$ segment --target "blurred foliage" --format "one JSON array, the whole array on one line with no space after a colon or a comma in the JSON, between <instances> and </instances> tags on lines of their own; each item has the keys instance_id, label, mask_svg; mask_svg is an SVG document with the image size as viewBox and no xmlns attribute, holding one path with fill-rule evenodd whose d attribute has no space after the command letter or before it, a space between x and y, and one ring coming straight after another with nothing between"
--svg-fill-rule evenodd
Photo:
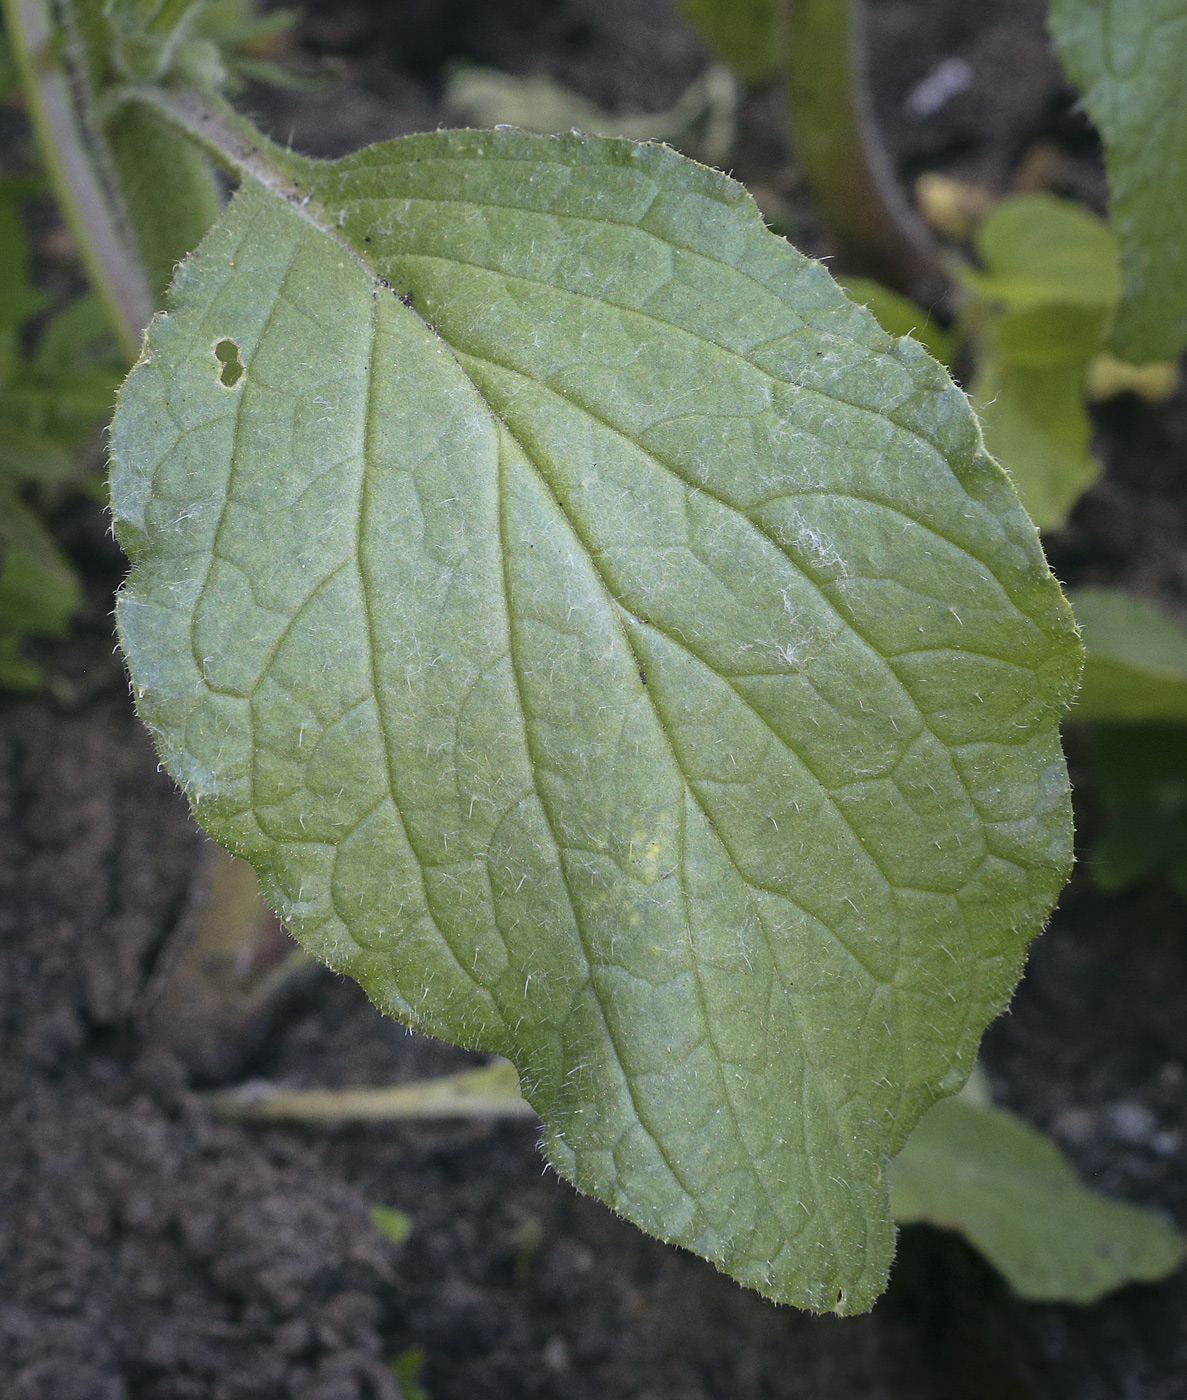
<instances>
[{"instance_id":1,"label":"blurred foliage","mask_svg":"<svg viewBox=\"0 0 1187 1400\"><path fill-rule=\"evenodd\" d=\"M445 86L445 103L475 127L511 126L544 134L564 133L576 129L592 135L620 136L632 140L666 141L694 152L709 164L723 164L733 144L739 88L728 68L715 63L689 85L669 110L652 113L611 113L545 75L518 77L488 68L465 66L455 69Z\"/></svg>"},{"instance_id":2,"label":"blurred foliage","mask_svg":"<svg viewBox=\"0 0 1187 1400\"><path fill-rule=\"evenodd\" d=\"M760 83L773 76L779 63L779 37L781 0L681 0L680 10L709 46L743 82Z\"/></svg>"},{"instance_id":3,"label":"blurred foliage","mask_svg":"<svg viewBox=\"0 0 1187 1400\"><path fill-rule=\"evenodd\" d=\"M394 1207L378 1205L371 1208L370 1215L373 1224L389 1241L398 1246L402 1246L410 1237L413 1227L413 1220L406 1212Z\"/></svg>"},{"instance_id":4,"label":"blurred foliage","mask_svg":"<svg viewBox=\"0 0 1187 1400\"><path fill-rule=\"evenodd\" d=\"M1057 529L1101 469L1093 453L1088 402L1128 391L1155 402L1167 398L1178 385L1177 367L1171 364L1130 365L1104 350L1122 288L1117 240L1106 222L1079 204L1045 193L1014 195L978 212L970 192L949 181L940 183L944 219L959 205L961 223L952 215L952 229L970 233L979 265L952 262L967 297L951 333L939 329L923 309L875 283L847 282L851 295L867 304L884 327L893 334L914 333L938 359L951 364L957 343L966 342L974 354L975 370L970 391L983 424L987 447L1009 472L1027 510L1041 530ZM930 184L928 199L940 198Z\"/></svg>"},{"instance_id":5,"label":"blurred foliage","mask_svg":"<svg viewBox=\"0 0 1187 1400\"><path fill-rule=\"evenodd\" d=\"M1080 696L1069 718L1094 721L1091 754L1099 807L1100 833L1086 861L1094 883L1105 893L1118 893L1158 874L1187 899L1187 633L1179 623L1144 600L1111 589L1089 588L1069 592L1085 644L1085 668Z\"/></svg>"},{"instance_id":6,"label":"blurred foliage","mask_svg":"<svg viewBox=\"0 0 1187 1400\"><path fill-rule=\"evenodd\" d=\"M961 279L971 294L964 318L976 345L978 365L970 391L982 417L988 449L1006 466L1032 518L1042 530L1057 527L1101 470L1091 450L1092 426L1084 403L1088 367L1101 349L1121 285L1116 241L1105 222L1078 204L1042 193L1014 196L995 206L978 227L974 244L982 267L962 270Z\"/></svg>"},{"instance_id":7,"label":"blurred foliage","mask_svg":"<svg viewBox=\"0 0 1187 1400\"><path fill-rule=\"evenodd\" d=\"M1120 893L1142 881L1160 875L1187 900L1187 726L1171 724L1101 724L1094 727L1091 753L1099 807L1100 831L1086 862L1095 885L1106 894Z\"/></svg>"},{"instance_id":8,"label":"blurred foliage","mask_svg":"<svg viewBox=\"0 0 1187 1400\"><path fill-rule=\"evenodd\" d=\"M1184 1240L1161 1218L1137 1206L1112 1200L1082 1185L1056 1145L1010 1112L958 1096L939 1101L921 1121L890 1168L891 1208L897 1223L924 1222L961 1232L1004 1275L1019 1296L1034 1301L1094 1302L1124 1283L1162 1279L1181 1265L1186 1251Z\"/></svg>"},{"instance_id":9,"label":"blurred foliage","mask_svg":"<svg viewBox=\"0 0 1187 1400\"><path fill-rule=\"evenodd\" d=\"M1114 589L1086 588L1067 592L1081 630L1085 651L1085 664L1080 693L1070 715L1070 719L1112 722L1167 721L1187 723L1187 635L1178 623L1147 602Z\"/></svg>"},{"instance_id":10,"label":"blurred foliage","mask_svg":"<svg viewBox=\"0 0 1187 1400\"><path fill-rule=\"evenodd\" d=\"M430 1400L429 1393L421 1382L421 1377L425 1362L425 1349L421 1346L414 1346L406 1349L398 1354L391 1363L391 1369L399 1384L402 1400Z\"/></svg>"},{"instance_id":11,"label":"blurred foliage","mask_svg":"<svg viewBox=\"0 0 1187 1400\"><path fill-rule=\"evenodd\" d=\"M41 682L40 668L23 654L23 643L30 637L63 635L82 596L77 576L43 524L42 512L84 479L78 450L109 416L123 369L98 302L86 294L46 318L46 296L32 285L21 203L43 189L37 176L0 176L0 688L31 689Z\"/></svg>"},{"instance_id":12,"label":"blurred foliage","mask_svg":"<svg viewBox=\"0 0 1187 1400\"><path fill-rule=\"evenodd\" d=\"M1177 357L1187 344L1187 239L1182 235L1187 214L1187 103L1184 99L1184 75L1187 71L1187 7L1182 0L1050 0L1050 26L1060 57L1103 141L1111 190L1111 215L1119 240L1125 287L1110 330L1110 348L1124 359L1139 362Z\"/></svg>"},{"instance_id":13,"label":"blurred foliage","mask_svg":"<svg viewBox=\"0 0 1187 1400\"><path fill-rule=\"evenodd\" d=\"M922 343L935 358L946 365L951 364L956 348L955 338L913 301L871 279L842 277L841 284L851 299L867 306L884 330L895 336L911 335Z\"/></svg>"}]
</instances>

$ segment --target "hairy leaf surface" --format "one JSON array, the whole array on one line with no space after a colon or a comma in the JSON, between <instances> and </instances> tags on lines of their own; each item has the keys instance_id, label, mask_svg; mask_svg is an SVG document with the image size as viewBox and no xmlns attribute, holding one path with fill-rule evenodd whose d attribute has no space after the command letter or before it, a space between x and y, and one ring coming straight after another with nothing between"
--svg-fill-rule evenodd
<instances>
[{"instance_id":1,"label":"hairy leaf surface","mask_svg":"<svg viewBox=\"0 0 1187 1400\"><path fill-rule=\"evenodd\" d=\"M1052 0L1050 22L1055 43L1069 75L1083 94L1086 107L1104 140L1112 195L1112 219L1120 241L1125 288L1111 336L1112 347L1125 358L1137 362L1175 359L1187 343L1187 206L1187 114L1183 76L1187 69L1187 9L1180 0Z\"/></svg>"},{"instance_id":2,"label":"hairy leaf surface","mask_svg":"<svg viewBox=\"0 0 1187 1400\"><path fill-rule=\"evenodd\" d=\"M655 1234L688 1246L767 1295L816 1309L864 1309L882 1288L893 1247L884 1165L927 1106L967 1074L985 1021L1003 1005L1070 862L1068 792L1056 728L1079 658L1068 612L1008 481L985 453L968 402L915 341L891 339L812 262L769 233L742 187L663 148L597 138L443 131L300 167L298 207L257 186L244 189L180 277L122 394L113 436L115 519L135 566L120 603L121 632L142 714L209 832L255 864L275 908L307 945L406 1023L513 1059L557 1170Z\"/></svg>"},{"instance_id":3,"label":"hairy leaf surface","mask_svg":"<svg viewBox=\"0 0 1187 1400\"><path fill-rule=\"evenodd\" d=\"M1082 1186L1054 1143L1007 1111L955 1097L934 1105L891 1166L891 1204L899 1223L922 1221L961 1232L996 1266L1020 1296L1034 1301L1092 1303L1125 1283L1163 1279L1184 1261L1185 1242L1166 1222L1142 1208L1107 1198Z\"/></svg>"},{"instance_id":4,"label":"hairy leaf surface","mask_svg":"<svg viewBox=\"0 0 1187 1400\"><path fill-rule=\"evenodd\" d=\"M938 360L946 365L950 364L955 354L955 346L953 334L939 326L927 312L909 298L886 287L872 279L846 276L841 284L851 298L869 309L883 329L894 336L912 335Z\"/></svg>"}]
</instances>

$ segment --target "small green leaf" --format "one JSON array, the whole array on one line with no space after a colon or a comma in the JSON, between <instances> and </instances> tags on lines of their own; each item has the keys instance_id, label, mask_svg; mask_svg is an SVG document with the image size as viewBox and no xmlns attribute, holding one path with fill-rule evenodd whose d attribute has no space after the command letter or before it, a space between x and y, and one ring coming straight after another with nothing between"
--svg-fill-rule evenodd
<instances>
[{"instance_id":1,"label":"small green leaf","mask_svg":"<svg viewBox=\"0 0 1187 1400\"><path fill-rule=\"evenodd\" d=\"M974 289L987 298L999 298L1009 310L1023 310L1038 304L1094 307L1107 314L1116 303L1121 288L1116 237L1099 217L1077 203L1044 193L1012 196L998 203L978 226L975 243L985 274L971 274Z\"/></svg>"},{"instance_id":2,"label":"small green leaf","mask_svg":"<svg viewBox=\"0 0 1187 1400\"><path fill-rule=\"evenodd\" d=\"M379 1205L372 1207L370 1211L371 1220L378 1230L390 1241L398 1246L403 1245L410 1237L413 1227L412 1217L405 1212L397 1208Z\"/></svg>"},{"instance_id":3,"label":"small green leaf","mask_svg":"<svg viewBox=\"0 0 1187 1400\"><path fill-rule=\"evenodd\" d=\"M894 336L912 335L940 362L947 365L951 363L955 349L952 336L934 321L917 303L871 279L851 277L841 278L841 284L850 297L870 310L884 330Z\"/></svg>"},{"instance_id":4,"label":"small green leaf","mask_svg":"<svg viewBox=\"0 0 1187 1400\"><path fill-rule=\"evenodd\" d=\"M141 712L206 828L253 864L287 927L405 1023L512 1059L556 1169L654 1234L684 1244L767 1295L814 1309L864 1309L882 1288L893 1248L883 1164L925 1109L967 1075L984 1023L1005 1004L1071 860L1068 791L1056 727L1079 670L1071 618L1006 478L985 453L966 399L919 345L890 338L816 265L769 232L741 186L664 148L596 138L441 131L373 147L335 163L296 163L298 206L254 184L242 190L180 277L123 391L113 430L113 516L135 567L118 605L122 638ZM235 344L244 373L228 387L216 349Z\"/></svg>"},{"instance_id":5,"label":"small green leaf","mask_svg":"<svg viewBox=\"0 0 1187 1400\"><path fill-rule=\"evenodd\" d=\"M47 505L55 490L81 476L74 448L109 414L120 372L109 330L96 301L88 295L77 299L55 314L43 329L30 355L26 346L27 320L43 308L46 297L30 284L28 254L20 202L44 188L40 176L0 177L0 689L31 690L41 682L41 669L25 656L23 646L28 638L63 635L82 595L74 570L31 507Z\"/></svg>"},{"instance_id":6,"label":"small green leaf","mask_svg":"<svg viewBox=\"0 0 1187 1400\"><path fill-rule=\"evenodd\" d=\"M1091 451L1092 427L1084 402L1088 368L1098 353L1120 289L1116 242L1108 227L1092 213L1071 202L1044 193L1004 199L980 224L976 242L983 270L968 269L961 275L973 296L965 318L976 334L980 362L971 392L985 427L987 446L1007 468L1032 519L1042 529L1057 528L1101 469Z\"/></svg>"},{"instance_id":7,"label":"small green leaf","mask_svg":"<svg viewBox=\"0 0 1187 1400\"><path fill-rule=\"evenodd\" d=\"M429 1393L421 1382L421 1377L425 1362L425 1349L421 1346L414 1346L405 1349L394 1358L391 1364L391 1369L399 1384L402 1400L430 1400Z\"/></svg>"},{"instance_id":8,"label":"small green leaf","mask_svg":"<svg viewBox=\"0 0 1187 1400\"><path fill-rule=\"evenodd\" d=\"M983 355L970 391L983 424L987 446L1006 467L1032 520L1042 530L1058 529L1085 490L1099 477L1101 468L1091 451L1092 426L1084 406L1083 391L1085 364L1078 361L1038 369L1015 366L995 357L991 350Z\"/></svg>"},{"instance_id":9,"label":"small green leaf","mask_svg":"<svg viewBox=\"0 0 1187 1400\"><path fill-rule=\"evenodd\" d=\"M1106 588L1078 589L1071 597L1085 644L1086 656L1082 687L1069 719L1097 721L1092 738L1092 757L1102 828L1088 861L1096 885L1106 893L1117 893L1160 871L1187 897L1187 630L1147 601Z\"/></svg>"},{"instance_id":10,"label":"small green leaf","mask_svg":"<svg viewBox=\"0 0 1187 1400\"><path fill-rule=\"evenodd\" d=\"M678 132L665 113L619 115L608 111L546 75L516 76L492 69L473 66L460 66L449 76L444 93L446 104L467 119L467 124L486 127L511 126L543 134L561 133L576 129L592 134L625 136L635 139L671 140Z\"/></svg>"},{"instance_id":11,"label":"small green leaf","mask_svg":"<svg viewBox=\"0 0 1187 1400\"><path fill-rule=\"evenodd\" d=\"M1113 224L1120 241L1125 290L1110 337L1110 347L1123 358L1139 363L1176 359L1187 341L1187 166L1187 105L1182 77L1187 70L1187 10L1181 0L1052 0L1050 20L1053 37L1068 74L1083 94L1086 107L1104 140L1112 195Z\"/></svg>"},{"instance_id":12,"label":"small green leaf","mask_svg":"<svg viewBox=\"0 0 1187 1400\"><path fill-rule=\"evenodd\" d=\"M1091 1303L1126 1283L1161 1280L1180 1266L1187 1251L1184 1240L1160 1217L1139 1207L1109 1199L1082 1186L1054 1143L1010 1113L957 1097L940 1102L926 1115L891 1166L891 1207L898 1223L925 1222L962 1233L1001 1272L1020 1296L1033 1301Z\"/></svg>"},{"instance_id":13,"label":"small green leaf","mask_svg":"<svg viewBox=\"0 0 1187 1400\"><path fill-rule=\"evenodd\" d=\"M776 72L779 53L780 0L680 0L680 9L684 16L697 30L715 53L719 55L742 81L752 83L764 82Z\"/></svg>"},{"instance_id":14,"label":"small green leaf","mask_svg":"<svg viewBox=\"0 0 1187 1400\"><path fill-rule=\"evenodd\" d=\"M22 655L21 644L29 637L63 635L81 600L81 589L76 574L36 515L18 498L9 481L0 473L0 689L23 690L35 688L41 681L41 669Z\"/></svg>"},{"instance_id":15,"label":"small green leaf","mask_svg":"<svg viewBox=\"0 0 1187 1400\"><path fill-rule=\"evenodd\" d=\"M1146 601L1109 588L1083 588L1069 594L1085 645L1085 664L1081 688L1069 718L1075 720L1126 721L1187 721L1187 630Z\"/></svg>"}]
</instances>

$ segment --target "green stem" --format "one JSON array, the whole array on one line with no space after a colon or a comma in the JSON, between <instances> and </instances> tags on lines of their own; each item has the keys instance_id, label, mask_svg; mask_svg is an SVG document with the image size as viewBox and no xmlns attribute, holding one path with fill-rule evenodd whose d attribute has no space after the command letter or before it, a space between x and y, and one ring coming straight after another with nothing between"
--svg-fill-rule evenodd
<instances>
[{"instance_id":1,"label":"green stem","mask_svg":"<svg viewBox=\"0 0 1187 1400\"><path fill-rule=\"evenodd\" d=\"M150 107L197 144L222 168L238 180L253 178L273 192L299 206L302 199L301 174L317 162L281 147L260 132L250 120L239 113L219 94L208 90L131 85L112 91L110 101L138 103Z\"/></svg>"},{"instance_id":2,"label":"green stem","mask_svg":"<svg viewBox=\"0 0 1187 1400\"><path fill-rule=\"evenodd\" d=\"M874 122L864 80L864 6L861 0L791 0L788 24L788 85L793 141L800 164L819 209L838 244L839 260L846 270L869 277L928 304L942 296L947 284L936 243L901 191Z\"/></svg>"},{"instance_id":3,"label":"green stem","mask_svg":"<svg viewBox=\"0 0 1187 1400\"><path fill-rule=\"evenodd\" d=\"M123 353L133 361L139 352L140 337L153 311L147 278L121 228L117 215L99 178L74 103L70 81L61 58L55 27L47 0L2 0L5 24L22 81L39 150L64 217L76 243L93 289L106 310Z\"/></svg>"}]
</instances>

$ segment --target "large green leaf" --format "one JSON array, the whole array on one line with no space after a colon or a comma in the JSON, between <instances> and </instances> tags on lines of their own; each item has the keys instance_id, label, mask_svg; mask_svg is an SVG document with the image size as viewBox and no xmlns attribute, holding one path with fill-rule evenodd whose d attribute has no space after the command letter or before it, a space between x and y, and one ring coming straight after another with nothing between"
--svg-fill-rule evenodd
<instances>
[{"instance_id":1,"label":"large green leaf","mask_svg":"<svg viewBox=\"0 0 1187 1400\"><path fill-rule=\"evenodd\" d=\"M1175 359L1187 342L1187 103L1184 99L1184 75L1187 71L1187 9L1182 0L1051 0L1050 24L1058 50L1071 79L1083 92L1086 107L1104 139L1111 187L1113 222L1120 240L1125 289L1111 336L1112 347L1125 358L1136 362Z\"/></svg>"},{"instance_id":2,"label":"large green leaf","mask_svg":"<svg viewBox=\"0 0 1187 1400\"><path fill-rule=\"evenodd\" d=\"M123 391L113 430L114 517L135 568L120 600L121 633L142 715L208 831L256 865L274 907L303 941L406 1023L513 1059L555 1168L653 1233L688 1246L767 1295L813 1308L862 1309L882 1288L893 1247L884 1166L929 1103L963 1082L985 1023L1005 1002L1069 865L1069 800L1056 727L1079 668L1070 616L1005 476L986 455L966 400L916 342L891 339L814 264L769 232L741 186L664 148L601 138L442 131L299 167L297 202L248 186L186 266Z\"/></svg>"},{"instance_id":3,"label":"large green leaf","mask_svg":"<svg viewBox=\"0 0 1187 1400\"><path fill-rule=\"evenodd\" d=\"M1091 1303L1125 1283L1160 1280L1183 1263L1185 1241L1159 1217L1136 1206L1108 1199L1082 1186L1055 1144L1008 1112L955 1097L934 1105L890 1168L892 1210L899 1223L926 1222L961 1232L998 1268L1019 1295L1030 1300Z\"/></svg>"}]
</instances>

